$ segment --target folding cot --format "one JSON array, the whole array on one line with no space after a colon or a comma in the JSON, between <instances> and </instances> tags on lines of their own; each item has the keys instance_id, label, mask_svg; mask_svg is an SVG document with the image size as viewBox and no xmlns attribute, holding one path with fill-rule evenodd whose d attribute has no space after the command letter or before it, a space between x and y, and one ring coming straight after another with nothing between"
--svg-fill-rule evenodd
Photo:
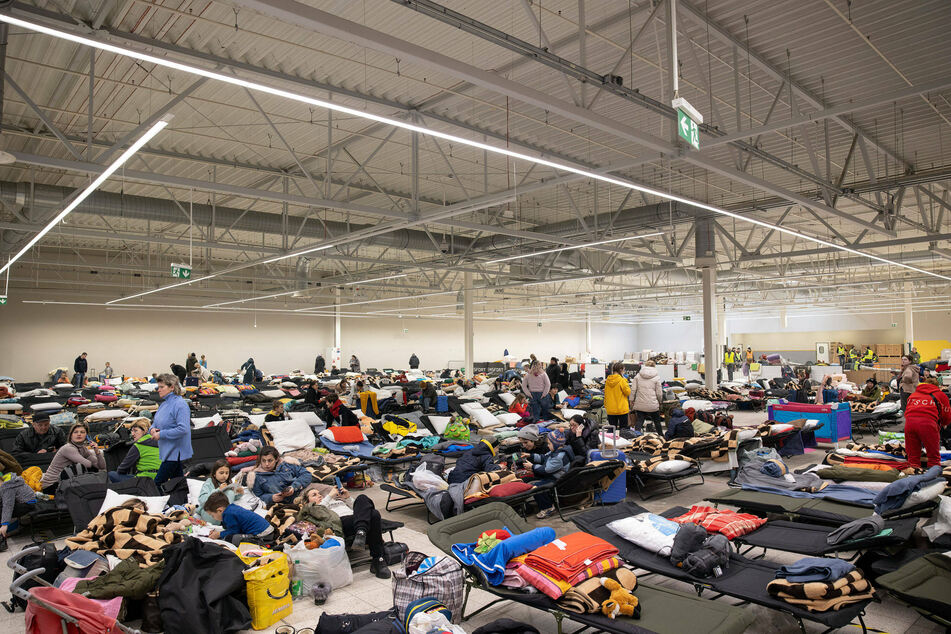
<instances>
[{"instance_id":1,"label":"folding cot","mask_svg":"<svg viewBox=\"0 0 951 634\"><path fill-rule=\"evenodd\" d=\"M552 496L556 510L563 521L566 521L563 511L572 507L585 505L595 501L597 493L605 491L608 485L619 477L623 477L627 466L621 460L604 460L587 464L581 463L573 466L561 477L556 480Z\"/></svg>"},{"instance_id":2,"label":"folding cot","mask_svg":"<svg viewBox=\"0 0 951 634\"><path fill-rule=\"evenodd\" d=\"M462 612L465 620L503 601L513 601L551 614L556 621L558 634L562 633L565 619L581 624L581 630L591 629L616 634L645 634L651 632L662 634L681 634L685 632L706 632L710 634L726 634L743 632L753 621L755 616L748 611L723 603L709 601L681 592L640 582L635 591L641 606L641 615L639 621L625 618L610 619L600 614L584 614L567 611L553 600L541 593L528 594L498 586L491 586L477 567L463 565L466 577L465 597ZM452 544L474 542L483 531L505 527L515 535L534 528L510 507L502 503L494 502L457 516L440 522L430 527L427 534L431 542L444 552L452 556ZM498 598L468 615L464 611L472 589L482 589Z\"/></svg>"},{"instance_id":3,"label":"folding cot","mask_svg":"<svg viewBox=\"0 0 951 634\"><path fill-rule=\"evenodd\" d=\"M672 494L676 491L681 491L692 486L704 484L705 480L702 470L697 466L692 465L685 469L674 473L661 473L653 471L640 471L632 470L628 472L628 484L632 483L643 501L666 494ZM626 453L630 462L650 460L656 456L644 452L628 451ZM666 483L669 489L649 495L644 495L649 483ZM699 476L700 481L683 486L678 486L678 481Z\"/></svg>"},{"instance_id":4,"label":"folding cot","mask_svg":"<svg viewBox=\"0 0 951 634\"><path fill-rule=\"evenodd\" d=\"M191 440L193 455L188 461L189 466L205 463L212 463L217 460L224 458L226 452L231 450L232 444L225 425L216 425L191 430Z\"/></svg>"},{"instance_id":5,"label":"folding cot","mask_svg":"<svg viewBox=\"0 0 951 634\"><path fill-rule=\"evenodd\" d=\"M885 589L897 599L931 620L951 630L951 558L942 553L930 553L913 560L893 572L878 577L876 583Z\"/></svg>"},{"instance_id":6,"label":"folding cot","mask_svg":"<svg viewBox=\"0 0 951 634\"><path fill-rule=\"evenodd\" d=\"M828 499L814 498L796 498L780 494L742 489L728 489L705 498L716 505L723 504L736 507L742 510L756 514L773 513L784 515L791 519L797 519L807 522L836 526L844 524L853 520L867 517L872 514L872 508ZM910 517L918 517L930 514L938 504L934 500L924 503L883 513L883 518L892 520Z\"/></svg>"},{"instance_id":7,"label":"folding cot","mask_svg":"<svg viewBox=\"0 0 951 634\"><path fill-rule=\"evenodd\" d=\"M621 558L635 567L673 579L692 584L699 596L708 589L717 594L711 598L727 596L788 614L797 621L801 631L805 634L805 621L813 621L827 627L823 634L845 626L857 619L864 634L868 633L863 618L865 608L871 599L843 606L837 610L822 612L812 612L772 596L766 591L767 584L774 579L780 564L761 559L752 560L735 553L731 553L729 565L722 576L709 578L694 577L670 562L669 558L651 552L632 543L616 534L607 527L610 522L647 511L634 504L622 503L611 507L604 507L592 510L572 519L581 530L601 538L617 547Z\"/></svg>"}]
</instances>

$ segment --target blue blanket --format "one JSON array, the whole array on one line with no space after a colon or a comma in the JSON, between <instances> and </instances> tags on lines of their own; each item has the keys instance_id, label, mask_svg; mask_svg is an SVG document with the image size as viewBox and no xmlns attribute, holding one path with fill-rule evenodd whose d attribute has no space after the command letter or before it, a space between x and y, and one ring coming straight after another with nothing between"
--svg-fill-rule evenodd
<instances>
[{"instance_id":1,"label":"blue blanket","mask_svg":"<svg viewBox=\"0 0 951 634\"><path fill-rule=\"evenodd\" d=\"M855 505L872 507L876 492L851 486L834 484L829 485L818 491L812 492L785 489L777 487L743 484L742 489L779 494L789 497L808 499L830 499Z\"/></svg>"},{"instance_id":2,"label":"blue blanket","mask_svg":"<svg viewBox=\"0 0 951 634\"><path fill-rule=\"evenodd\" d=\"M941 478L942 470L941 466L934 466L922 474L907 477L896 480L880 491L874 499L875 511L879 514L899 508L903 505L912 492L919 490L923 485L928 485Z\"/></svg>"},{"instance_id":3,"label":"blue blanket","mask_svg":"<svg viewBox=\"0 0 951 634\"><path fill-rule=\"evenodd\" d=\"M359 443L338 443L322 437L319 439L323 446L333 453L349 455L364 458L368 458L373 457L372 453L374 448L373 444L367 441L363 441Z\"/></svg>"},{"instance_id":4,"label":"blue blanket","mask_svg":"<svg viewBox=\"0 0 951 634\"><path fill-rule=\"evenodd\" d=\"M555 540L557 535L552 527L539 527L522 534L514 535L496 545L486 553L480 554L475 552L476 543L458 544L452 545L451 550L454 556L464 564L478 567L484 573L489 584L495 586L501 584L504 579L504 573L506 565L510 559L530 552ZM504 529L510 533L509 528Z\"/></svg>"}]
</instances>

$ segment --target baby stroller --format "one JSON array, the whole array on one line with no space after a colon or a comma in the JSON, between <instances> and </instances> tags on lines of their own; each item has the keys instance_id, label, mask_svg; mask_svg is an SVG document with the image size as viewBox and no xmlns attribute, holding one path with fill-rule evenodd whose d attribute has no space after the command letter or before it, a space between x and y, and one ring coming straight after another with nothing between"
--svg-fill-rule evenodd
<instances>
[{"instance_id":1,"label":"baby stroller","mask_svg":"<svg viewBox=\"0 0 951 634\"><path fill-rule=\"evenodd\" d=\"M10 587L11 594L27 603L26 622L28 632L48 632L61 631L65 634L90 634L120 632L126 634L144 634L139 630L126 627L117 621L114 616L107 615L100 602L55 587L42 577L45 572L44 568L28 570L18 563L21 558L36 551L37 547L25 549L17 556L10 559L6 564L14 570L15 578Z\"/></svg>"}]
</instances>

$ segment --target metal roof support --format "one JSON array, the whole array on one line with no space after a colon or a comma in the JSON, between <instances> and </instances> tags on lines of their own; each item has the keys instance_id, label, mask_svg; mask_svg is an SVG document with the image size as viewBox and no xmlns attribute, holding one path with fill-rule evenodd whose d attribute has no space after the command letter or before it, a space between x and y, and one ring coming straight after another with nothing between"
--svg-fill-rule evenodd
<instances>
[{"instance_id":1,"label":"metal roof support","mask_svg":"<svg viewBox=\"0 0 951 634\"><path fill-rule=\"evenodd\" d=\"M71 155L78 160L82 160L81 154L66 137L62 131L58 128L46 114L13 79L11 75L4 69L3 74L4 79L20 96L34 112L42 122L60 141Z\"/></svg>"}]
</instances>

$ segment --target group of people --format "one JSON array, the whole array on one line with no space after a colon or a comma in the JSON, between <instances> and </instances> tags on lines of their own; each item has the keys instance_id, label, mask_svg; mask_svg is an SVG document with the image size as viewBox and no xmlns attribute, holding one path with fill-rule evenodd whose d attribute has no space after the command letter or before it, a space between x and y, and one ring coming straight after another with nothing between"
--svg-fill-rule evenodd
<instances>
[{"instance_id":1,"label":"group of people","mask_svg":"<svg viewBox=\"0 0 951 634\"><path fill-rule=\"evenodd\" d=\"M207 360L204 354L199 359L195 352L187 354L184 366L176 363L170 364L171 372L178 378L181 385L186 386L196 386L203 382L208 381L212 379L212 373L208 368Z\"/></svg>"},{"instance_id":2,"label":"group of people","mask_svg":"<svg viewBox=\"0 0 951 634\"><path fill-rule=\"evenodd\" d=\"M749 369L751 364L754 363L755 358L751 347L747 347L745 353L742 352L740 347L727 347L724 353L724 365L727 370L729 380L732 381L734 377L734 373L741 365L744 376L749 376Z\"/></svg>"},{"instance_id":3,"label":"group of people","mask_svg":"<svg viewBox=\"0 0 951 634\"><path fill-rule=\"evenodd\" d=\"M605 378L604 397L604 405L607 416L608 423L618 428L629 427L631 412L635 414L634 427L641 432L646 421L650 420L656 432L661 433L661 418L660 411L663 401L663 391L660 379L654 362L648 359L629 383L624 374L624 365L620 361L609 365L610 374Z\"/></svg>"}]
</instances>

